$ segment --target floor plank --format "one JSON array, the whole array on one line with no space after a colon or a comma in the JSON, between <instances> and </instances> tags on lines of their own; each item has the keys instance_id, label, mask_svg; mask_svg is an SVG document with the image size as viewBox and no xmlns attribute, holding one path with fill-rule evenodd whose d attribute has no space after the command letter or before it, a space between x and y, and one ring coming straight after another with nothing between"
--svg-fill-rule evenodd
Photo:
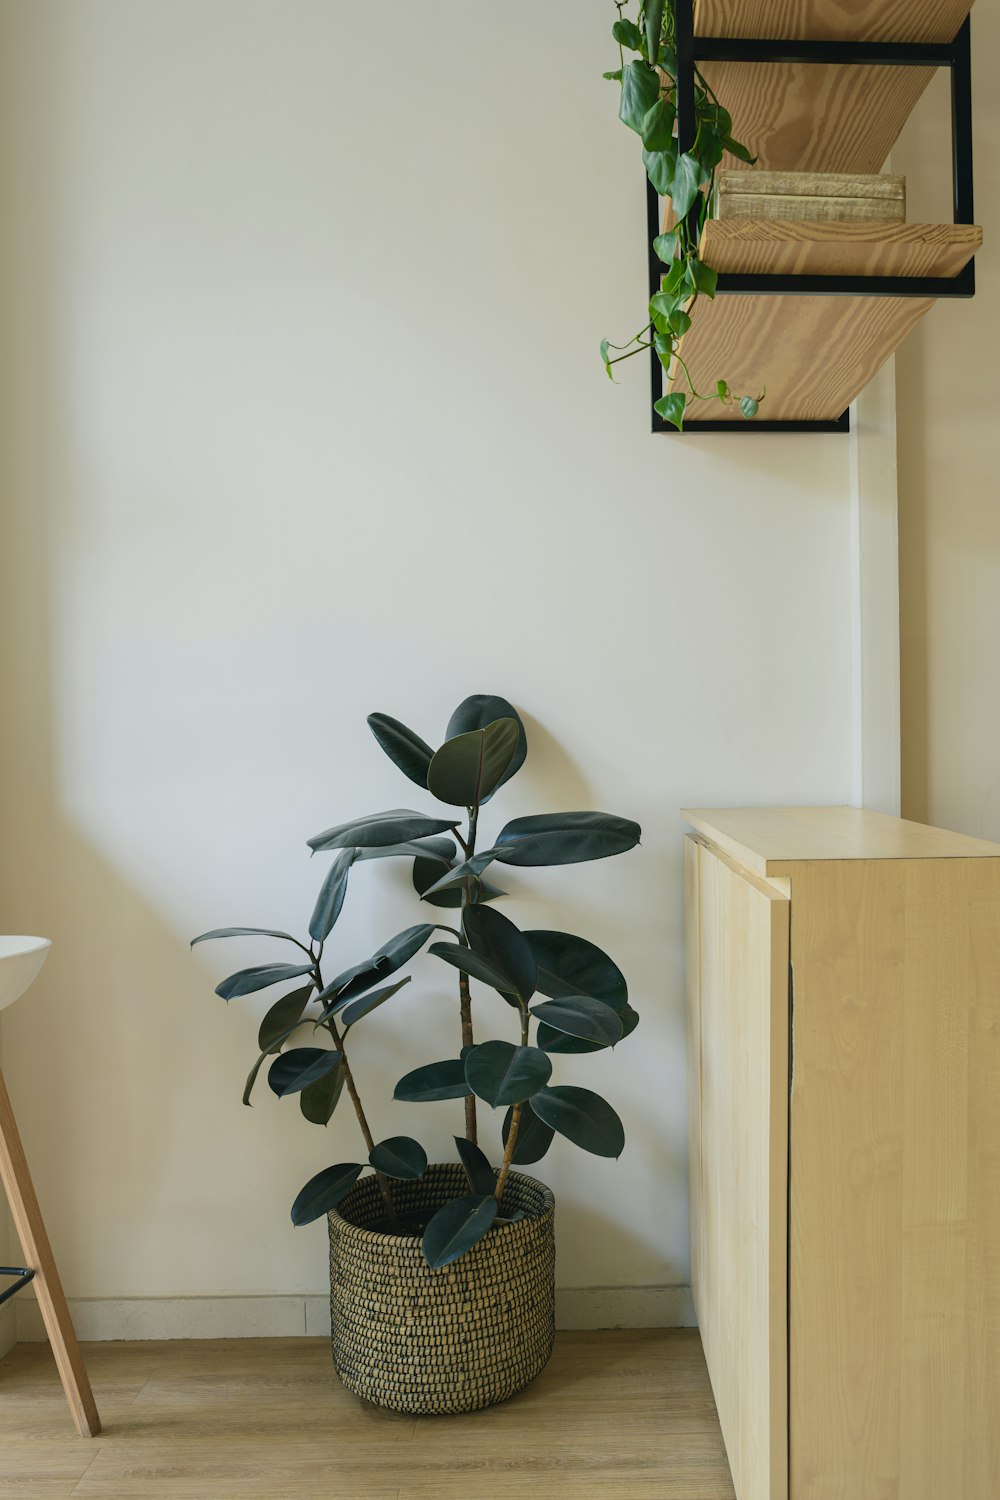
<instances>
[{"instance_id":1,"label":"floor plank","mask_svg":"<svg viewBox=\"0 0 1000 1500\"><path fill-rule=\"evenodd\" d=\"M76 1438L47 1345L18 1345L0 1364L0 1496L7 1500L265 1500L418 1500L466 1500L470 1493L508 1500L536 1492L560 1500L735 1500L700 1344L694 1329L561 1334L549 1367L528 1390L504 1405L466 1416L418 1419L377 1410L345 1391L333 1371L327 1339L292 1339L90 1344L85 1355L105 1428L95 1441Z\"/></svg>"}]
</instances>

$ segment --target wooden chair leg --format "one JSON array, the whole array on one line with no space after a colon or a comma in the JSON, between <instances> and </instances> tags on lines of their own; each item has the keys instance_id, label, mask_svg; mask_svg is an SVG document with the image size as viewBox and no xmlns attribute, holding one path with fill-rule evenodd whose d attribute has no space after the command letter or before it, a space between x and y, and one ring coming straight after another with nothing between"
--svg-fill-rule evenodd
<instances>
[{"instance_id":1,"label":"wooden chair leg","mask_svg":"<svg viewBox=\"0 0 1000 1500\"><path fill-rule=\"evenodd\" d=\"M0 1073L0 1176L27 1265L35 1269L33 1285L62 1383L77 1430L81 1436L96 1436L102 1429L94 1398L38 1204L5 1083Z\"/></svg>"}]
</instances>

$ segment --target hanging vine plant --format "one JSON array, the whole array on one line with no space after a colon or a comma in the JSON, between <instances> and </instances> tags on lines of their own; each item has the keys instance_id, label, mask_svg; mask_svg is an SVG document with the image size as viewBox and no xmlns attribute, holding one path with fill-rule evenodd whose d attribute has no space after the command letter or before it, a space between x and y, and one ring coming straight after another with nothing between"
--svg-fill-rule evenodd
<instances>
[{"instance_id":1,"label":"hanging vine plant","mask_svg":"<svg viewBox=\"0 0 1000 1500\"><path fill-rule=\"evenodd\" d=\"M602 76L621 84L620 120L641 137L646 174L659 195L670 198L676 226L654 238L653 249L664 267L660 290L649 301L647 325L624 345L601 342L601 356L610 379L615 365L652 347L670 381L680 371L688 390L669 391L653 406L658 415L680 431L690 403L717 400L725 407L737 407L744 419L754 418L764 395L735 394L725 379L719 379L713 392L697 391L681 352L681 341L690 326L699 297L714 298L719 274L700 258L699 247L704 224L710 216L715 173L726 151L751 165L757 160L732 134L733 121L702 74L695 69L695 137L689 150L680 152L677 134L677 83L675 0L639 0L637 23L624 15L630 0L615 0L617 17L611 32L619 47L620 67ZM626 52L639 54L626 62Z\"/></svg>"}]
</instances>

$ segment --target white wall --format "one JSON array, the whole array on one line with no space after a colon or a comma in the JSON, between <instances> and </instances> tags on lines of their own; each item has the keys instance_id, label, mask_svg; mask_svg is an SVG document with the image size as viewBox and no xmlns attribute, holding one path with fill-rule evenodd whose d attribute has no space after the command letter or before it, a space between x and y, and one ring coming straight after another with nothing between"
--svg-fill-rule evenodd
<instances>
[{"instance_id":1,"label":"white wall","mask_svg":"<svg viewBox=\"0 0 1000 1500\"><path fill-rule=\"evenodd\" d=\"M977 292L974 301L938 303L898 356L898 410L904 811L910 816L992 839L1000 839L1000 696L997 692L997 643L1000 636L1000 509L997 478L997 330L1000 325L1000 165L994 145L1000 125L1000 103L994 67L1000 48L1000 17L995 6L979 3L972 12L976 215L984 230L984 247L977 257ZM950 172L947 77L939 76L915 113L893 158L898 170L906 171L913 216L949 217Z\"/></svg>"},{"instance_id":2,"label":"white wall","mask_svg":"<svg viewBox=\"0 0 1000 1500\"><path fill-rule=\"evenodd\" d=\"M378 752L363 722L372 708L396 714L434 740L456 701L479 689L512 697L529 725L530 759L496 816L595 805L642 821L642 850L600 865L505 874L515 921L586 932L625 968L644 1026L616 1055L560 1066L559 1077L593 1084L621 1109L629 1143L617 1165L557 1145L542 1166L559 1199L559 1282L566 1287L658 1287L687 1281L679 804L848 801L851 778L848 445L841 437L650 437L646 368L636 361L618 390L604 380L596 345L640 324L645 284L644 213L637 145L615 121L607 14L563 5L353 7L300 0L0 0L2 568L2 925L51 934L55 951L34 995L4 1023L8 1079L70 1294L79 1297L323 1291L323 1226L293 1231L287 1205L306 1176L359 1148L346 1109L324 1135L263 1090L252 1112L239 1104L264 998L223 1005L211 987L228 968L271 955L254 945L188 953L189 935L223 922L304 927L322 871L303 840L352 813L424 800ZM460 1125L460 1106L408 1111L388 1100L402 1070L454 1050L451 978L427 957L404 1000L373 1017L356 1050L377 1133L416 1129L437 1154ZM358 871L335 945L348 963L416 917L404 873L380 863Z\"/></svg>"}]
</instances>

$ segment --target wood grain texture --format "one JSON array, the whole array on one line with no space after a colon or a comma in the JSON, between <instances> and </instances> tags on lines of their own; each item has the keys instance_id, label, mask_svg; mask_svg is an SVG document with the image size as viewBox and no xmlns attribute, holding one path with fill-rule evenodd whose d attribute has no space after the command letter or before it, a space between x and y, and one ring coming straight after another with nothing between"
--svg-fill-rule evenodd
<instances>
[{"instance_id":1,"label":"wood grain texture","mask_svg":"<svg viewBox=\"0 0 1000 1500\"><path fill-rule=\"evenodd\" d=\"M750 870L762 876L785 876L800 861L977 858L1000 859L1000 844L853 807L835 806L828 807L778 808L684 809L685 820L708 840Z\"/></svg>"},{"instance_id":2,"label":"wood grain texture","mask_svg":"<svg viewBox=\"0 0 1000 1500\"><path fill-rule=\"evenodd\" d=\"M283 1339L89 1345L86 1354L107 1421L100 1439L87 1445L66 1435L60 1388L48 1349L21 1344L0 1363L0 1495L11 1500L254 1500L470 1500L519 1500L541 1493L549 1500L735 1500L698 1336L694 1329L559 1334L553 1359L537 1382L508 1403L482 1412L416 1420L375 1409L347 1393L332 1370L328 1339Z\"/></svg>"},{"instance_id":3,"label":"wood grain texture","mask_svg":"<svg viewBox=\"0 0 1000 1500\"><path fill-rule=\"evenodd\" d=\"M694 924L697 959L688 994L689 1077L696 1096L690 1106L697 1119L691 1150L690 1184L696 1238L692 1240L693 1281L699 1325L737 1495L743 1500L784 1500L787 1495L787 1359L786 1355L788 1023L789 906L787 897L733 865L726 857L689 838L687 858L688 921Z\"/></svg>"},{"instance_id":4,"label":"wood grain texture","mask_svg":"<svg viewBox=\"0 0 1000 1500\"><path fill-rule=\"evenodd\" d=\"M952 40L971 9L970 0L696 0L695 30L701 36L738 36L756 38L927 42Z\"/></svg>"},{"instance_id":5,"label":"wood grain texture","mask_svg":"<svg viewBox=\"0 0 1000 1500\"><path fill-rule=\"evenodd\" d=\"M708 222L702 235L701 255L719 273L903 276L957 276L982 244L982 230L977 226L896 223L810 222L755 218L735 218Z\"/></svg>"},{"instance_id":6,"label":"wood grain texture","mask_svg":"<svg viewBox=\"0 0 1000 1500\"><path fill-rule=\"evenodd\" d=\"M45 1323L70 1411L79 1435L93 1437L100 1431L100 1420L31 1178L5 1083L0 1074L0 1177L26 1265L35 1271L32 1287Z\"/></svg>"},{"instance_id":7,"label":"wood grain texture","mask_svg":"<svg viewBox=\"0 0 1000 1500\"><path fill-rule=\"evenodd\" d=\"M794 1500L941 1500L996 1500L1000 1480L1000 859L932 860L832 861L798 866L793 873L794 1064L791 1100L790 1471Z\"/></svg>"}]
</instances>

